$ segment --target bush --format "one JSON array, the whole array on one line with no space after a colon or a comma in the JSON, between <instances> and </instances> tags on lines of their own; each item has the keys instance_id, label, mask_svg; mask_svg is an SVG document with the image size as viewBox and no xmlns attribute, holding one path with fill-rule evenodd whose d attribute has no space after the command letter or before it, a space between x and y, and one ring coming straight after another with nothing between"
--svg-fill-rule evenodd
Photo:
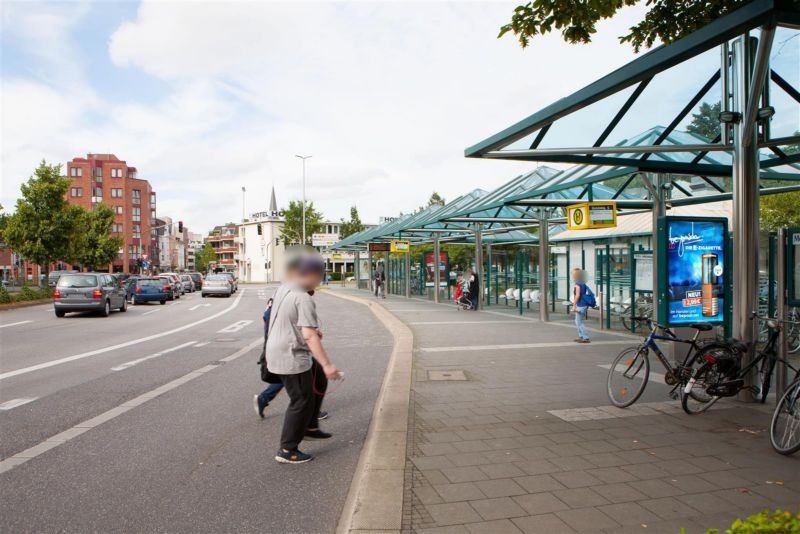
<instances>
[{"instance_id":1,"label":"bush","mask_svg":"<svg viewBox=\"0 0 800 534\"><path fill-rule=\"evenodd\" d=\"M787 511L778 510L765 510L758 514L750 516L743 520L738 518L732 523L731 527L725 530L725 534L796 534L800 533L800 512L795 514ZM720 534L720 529L709 529L706 534ZM681 529L682 534L685 529Z\"/></svg>"},{"instance_id":2,"label":"bush","mask_svg":"<svg viewBox=\"0 0 800 534\"><path fill-rule=\"evenodd\" d=\"M38 291L32 288L26 284L24 284L21 289L17 296L17 301L23 301L34 300L38 299Z\"/></svg>"},{"instance_id":3,"label":"bush","mask_svg":"<svg viewBox=\"0 0 800 534\"><path fill-rule=\"evenodd\" d=\"M13 300L8 292L5 288L5 287L0 286L0 304L7 304L12 302Z\"/></svg>"}]
</instances>

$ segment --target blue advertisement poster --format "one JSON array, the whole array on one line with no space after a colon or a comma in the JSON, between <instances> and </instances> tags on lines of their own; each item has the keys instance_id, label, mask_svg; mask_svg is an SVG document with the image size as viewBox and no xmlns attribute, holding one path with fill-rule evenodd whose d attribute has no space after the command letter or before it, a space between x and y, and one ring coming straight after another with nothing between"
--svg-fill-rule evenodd
<instances>
[{"instance_id":1,"label":"blue advertisement poster","mask_svg":"<svg viewBox=\"0 0 800 534\"><path fill-rule=\"evenodd\" d=\"M727 231L727 219L696 219L667 217L665 223L666 268L667 280L666 295L667 307L667 324L680 325L698 322L723 323L725 316L724 312L727 274L725 270L725 242Z\"/></svg>"}]
</instances>

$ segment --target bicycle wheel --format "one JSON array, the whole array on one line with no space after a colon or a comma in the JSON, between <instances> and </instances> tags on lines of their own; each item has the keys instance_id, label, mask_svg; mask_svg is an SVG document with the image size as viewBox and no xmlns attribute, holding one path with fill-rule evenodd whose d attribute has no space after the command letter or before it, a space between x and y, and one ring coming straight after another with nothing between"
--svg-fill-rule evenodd
<instances>
[{"instance_id":1,"label":"bicycle wheel","mask_svg":"<svg viewBox=\"0 0 800 534\"><path fill-rule=\"evenodd\" d=\"M681 390L681 404L684 411L688 414L693 415L705 412L719 399L719 397L708 395L706 389L717 382L720 375L716 368L716 364L710 363L706 363L697 370L685 386Z\"/></svg>"},{"instance_id":2,"label":"bicycle wheel","mask_svg":"<svg viewBox=\"0 0 800 534\"><path fill-rule=\"evenodd\" d=\"M607 379L607 392L610 400L616 407L625 408L636 402L643 392L649 379L650 365L648 354L649 350L646 346L642 347L629 347L622 351L611 364Z\"/></svg>"},{"instance_id":3,"label":"bicycle wheel","mask_svg":"<svg viewBox=\"0 0 800 534\"><path fill-rule=\"evenodd\" d=\"M792 324L787 328L786 332L788 348L789 353L797 353L800 349L800 327L796 324ZM795 320L797 319L795 316Z\"/></svg>"},{"instance_id":4,"label":"bicycle wheel","mask_svg":"<svg viewBox=\"0 0 800 534\"><path fill-rule=\"evenodd\" d=\"M776 359L767 354L763 359L759 367L758 376L758 383L760 390L755 397L763 404L765 402L770 389L772 374L776 364Z\"/></svg>"},{"instance_id":5,"label":"bicycle wheel","mask_svg":"<svg viewBox=\"0 0 800 534\"><path fill-rule=\"evenodd\" d=\"M623 328L626 331L630 331L630 328L629 317L623 314L620 317Z\"/></svg>"},{"instance_id":6,"label":"bicycle wheel","mask_svg":"<svg viewBox=\"0 0 800 534\"><path fill-rule=\"evenodd\" d=\"M800 450L800 380L796 380L789 387L776 406L770 426L770 440L773 447L779 454L790 455Z\"/></svg>"}]
</instances>

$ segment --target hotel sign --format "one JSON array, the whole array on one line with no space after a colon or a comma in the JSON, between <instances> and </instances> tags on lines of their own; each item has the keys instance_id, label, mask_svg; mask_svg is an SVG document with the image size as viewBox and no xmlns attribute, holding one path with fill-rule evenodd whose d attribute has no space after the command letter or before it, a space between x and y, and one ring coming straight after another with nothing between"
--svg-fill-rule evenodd
<instances>
[{"instance_id":1,"label":"hotel sign","mask_svg":"<svg viewBox=\"0 0 800 534\"><path fill-rule=\"evenodd\" d=\"M256 212L251 214L251 219L277 218L283 218L285 213L282 209L278 211L266 211Z\"/></svg>"}]
</instances>

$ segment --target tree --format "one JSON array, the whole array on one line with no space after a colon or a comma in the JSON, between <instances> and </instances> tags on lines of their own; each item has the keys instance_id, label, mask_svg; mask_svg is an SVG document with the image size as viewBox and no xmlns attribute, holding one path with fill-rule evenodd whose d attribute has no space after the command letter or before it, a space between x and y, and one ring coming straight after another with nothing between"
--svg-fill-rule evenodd
<instances>
[{"instance_id":1,"label":"tree","mask_svg":"<svg viewBox=\"0 0 800 534\"><path fill-rule=\"evenodd\" d=\"M9 215L5 211L1 203L0 205L0 244L4 243L3 233L6 227Z\"/></svg>"},{"instance_id":2,"label":"tree","mask_svg":"<svg viewBox=\"0 0 800 534\"><path fill-rule=\"evenodd\" d=\"M90 211L82 209L76 234L72 242L78 245L72 252L75 258L82 266L91 270L107 270L109 264L117 258L119 249L124 245L121 237L111 235L111 231L115 218L114 210L104 204L100 203Z\"/></svg>"},{"instance_id":3,"label":"tree","mask_svg":"<svg viewBox=\"0 0 800 534\"><path fill-rule=\"evenodd\" d=\"M341 220L340 231L340 238L343 239L364 229L364 225L362 223L356 206L352 206L350 209L350 220L348 221Z\"/></svg>"},{"instance_id":4,"label":"tree","mask_svg":"<svg viewBox=\"0 0 800 534\"><path fill-rule=\"evenodd\" d=\"M427 206L428 207L430 207L436 205L442 206L445 205L445 200L437 193L439 192L434 191L428 201Z\"/></svg>"},{"instance_id":5,"label":"tree","mask_svg":"<svg viewBox=\"0 0 800 534\"><path fill-rule=\"evenodd\" d=\"M760 214L761 226L763 230L774 231L782 227L800 227L800 191L788 192L763 196L760 199Z\"/></svg>"},{"instance_id":6,"label":"tree","mask_svg":"<svg viewBox=\"0 0 800 534\"><path fill-rule=\"evenodd\" d=\"M284 211L285 222L282 230L282 234L283 239L293 244L311 244L311 234L318 233L323 229L323 215L314 209L313 202L306 201L306 242L302 243L303 205L302 201L290 201L289 206Z\"/></svg>"},{"instance_id":7,"label":"tree","mask_svg":"<svg viewBox=\"0 0 800 534\"><path fill-rule=\"evenodd\" d=\"M51 263L60 259L70 259L70 244L74 237L76 226L80 219L81 208L69 205L65 197L70 185L69 179L60 177L60 165L49 165L43 160L32 176L21 188L22 197L17 200L15 213L8 218L4 234L4 238L9 246L28 260L36 263L44 267L45 279L49 273L49 267Z\"/></svg>"},{"instance_id":8,"label":"tree","mask_svg":"<svg viewBox=\"0 0 800 534\"><path fill-rule=\"evenodd\" d=\"M721 103L710 104L704 101L699 108L697 113L692 114L692 119L690 123L687 127L688 132L699 135L710 141L714 139L721 134L721 127L719 117L721 110Z\"/></svg>"},{"instance_id":9,"label":"tree","mask_svg":"<svg viewBox=\"0 0 800 534\"><path fill-rule=\"evenodd\" d=\"M203 247L195 253L195 263L197 271L202 273L207 272L209 264L217 260L216 252L210 243L205 243Z\"/></svg>"},{"instance_id":10,"label":"tree","mask_svg":"<svg viewBox=\"0 0 800 534\"><path fill-rule=\"evenodd\" d=\"M515 8L510 22L500 28L499 38L511 31L515 35L523 48L528 46L531 38L548 33L554 29L561 31L563 39L569 43L589 43L596 32L596 24L601 20L611 18L622 8L637 4L639 0L533 0ZM647 4L650 8L643 20L629 29L629 33L619 37L621 43L630 43L637 53L643 48L650 48L658 39L666 45L698 29L746 4L748 0L718 0L711 2L699 0L648 0Z\"/></svg>"}]
</instances>

